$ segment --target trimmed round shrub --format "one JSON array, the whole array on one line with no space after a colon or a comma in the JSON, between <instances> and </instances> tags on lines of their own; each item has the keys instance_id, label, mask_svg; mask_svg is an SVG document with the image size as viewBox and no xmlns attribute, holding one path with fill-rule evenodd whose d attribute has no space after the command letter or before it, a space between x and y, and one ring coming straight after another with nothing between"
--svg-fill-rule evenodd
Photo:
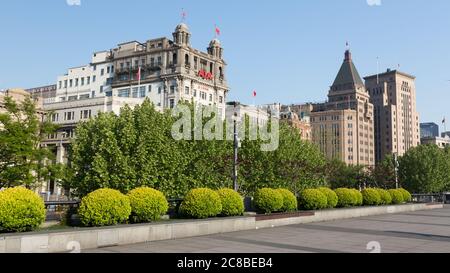
<instances>
[{"instance_id":1,"label":"trimmed round shrub","mask_svg":"<svg viewBox=\"0 0 450 273\"><path fill-rule=\"evenodd\" d=\"M221 189L217 191L217 192L220 198L222 206L222 210L221 214L225 216L238 216L243 215L245 209L242 196L237 192L231 189Z\"/></svg>"},{"instance_id":2,"label":"trimmed round shrub","mask_svg":"<svg viewBox=\"0 0 450 273\"><path fill-rule=\"evenodd\" d=\"M222 211L222 206L221 199L219 195L216 191L210 189L204 188L200 188L191 190L186 196L180 207L180 212L186 216L198 219L205 219L209 217L215 217L219 215Z\"/></svg>"},{"instance_id":3,"label":"trimmed round shrub","mask_svg":"<svg viewBox=\"0 0 450 273\"><path fill-rule=\"evenodd\" d=\"M131 209L131 217L130 217L133 222L140 223L146 222L155 221L160 219L162 215L166 214L169 208L169 205L167 200L163 193L157 190L151 188L145 187L140 187L142 188L137 188L129 192L128 195L130 201Z\"/></svg>"},{"instance_id":4,"label":"trimmed round shrub","mask_svg":"<svg viewBox=\"0 0 450 273\"><path fill-rule=\"evenodd\" d=\"M290 191L286 189L277 189L278 192L282 195L283 199L283 207L280 209L285 212L289 212L296 211L298 208L298 202L296 196Z\"/></svg>"},{"instance_id":5,"label":"trimmed round shrub","mask_svg":"<svg viewBox=\"0 0 450 273\"><path fill-rule=\"evenodd\" d=\"M45 208L43 200L34 192L21 187L10 188L0 192L0 232L20 232L31 231L39 227L45 220Z\"/></svg>"},{"instance_id":6,"label":"trimmed round shrub","mask_svg":"<svg viewBox=\"0 0 450 273\"><path fill-rule=\"evenodd\" d=\"M367 188L362 191L363 200L363 204L367 206L376 206L380 205L382 201L379 193L378 190L371 188Z\"/></svg>"},{"instance_id":7,"label":"trimmed round shrub","mask_svg":"<svg viewBox=\"0 0 450 273\"><path fill-rule=\"evenodd\" d=\"M399 188L401 189L397 189L402 193L403 197L403 201L406 202L411 202L412 200L412 196L410 192L402 188Z\"/></svg>"},{"instance_id":8,"label":"trimmed round shrub","mask_svg":"<svg viewBox=\"0 0 450 273\"><path fill-rule=\"evenodd\" d=\"M381 189L377 189L378 192L380 196L381 200L381 205L390 205L392 202L392 198L390 194L387 190Z\"/></svg>"},{"instance_id":9,"label":"trimmed round shrub","mask_svg":"<svg viewBox=\"0 0 450 273\"><path fill-rule=\"evenodd\" d=\"M363 196L361 192L359 190L355 189L350 189L350 190L353 194L355 197L355 203L352 205L357 206L362 206L363 204Z\"/></svg>"},{"instance_id":10,"label":"trimmed round shrub","mask_svg":"<svg viewBox=\"0 0 450 273\"><path fill-rule=\"evenodd\" d=\"M283 208L284 202L283 196L279 191L272 189L268 188L264 188L256 191L254 199L254 203L257 209L261 211L266 213L270 213L279 211Z\"/></svg>"},{"instance_id":11,"label":"trimmed round shrub","mask_svg":"<svg viewBox=\"0 0 450 273\"><path fill-rule=\"evenodd\" d=\"M353 192L352 190L345 188L339 188L335 190L335 192L338 197L338 202L337 207L345 208L346 207L350 207L354 206L357 202L357 197Z\"/></svg>"},{"instance_id":12,"label":"trimmed round shrub","mask_svg":"<svg viewBox=\"0 0 450 273\"><path fill-rule=\"evenodd\" d=\"M118 190L108 189L99 189L89 194L82 199L80 206L78 210L78 214L83 225L88 226L93 226L97 227L102 226L108 226L126 222L129 218L131 214L131 207L129 198Z\"/></svg>"},{"instance_id":13,"label":"trimmed round shrub","mask_svg":"<svg viewBox=\"0 0 450 273\"><path fill-rule=\"evenodd\" d=\"M317 210L326 208L328 203L327 201L327 197L326 195L322 193L322 191L315 189L308 189L303 191L302 192L300 198L302 208L306 209L307 210Z\"/></svg>"},{"instance_id":14,"label":"trimmed round shrub","mask_svg":"<svg viewBox=\"0 0 450 273\"><path fill-rule=\"evenodd\" d=\"M337 206L338 202L338 197L336 193L332 190L330 188L322 187L317 190L319 190L324 194L326 195L327 199L327 208L334 208Z\"/></svg>"},{"instance_id":15,"label":"trimmed round shrub","mask_svg":"<svg viewBox=\"0 0 450 273\"><path fill-rule=\"evenodd\" d=\"M404 202L404 198L402 192L396 189L392 189L388 191L391 196L392 200L392 204L402 204Z\"/></svg>"}]
</instances>

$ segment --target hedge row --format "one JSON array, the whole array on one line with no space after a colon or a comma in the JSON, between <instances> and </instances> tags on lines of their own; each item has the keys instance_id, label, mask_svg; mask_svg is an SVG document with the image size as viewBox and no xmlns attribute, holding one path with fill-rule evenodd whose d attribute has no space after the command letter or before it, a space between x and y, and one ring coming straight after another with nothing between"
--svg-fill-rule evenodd
<instances>
[{"instance_id":1,"label":"hedge row","mask_svg":"<svg viewBox=\"0 0 450 273\"><path fill-rule=\"evenodd\" d=\"M397 204L411 201L411 194L404 189L390 190L368 188L361 192L354 189L341 188L334 191L328 188L310 189L302 191L298 200L293 193L285 189L276 189L264 188L257 191L254 197L254 205L260 211L266 213L295 211L299 208L307 210L315 210L338 207L349 207L365 205L370 206ZM78 212L82 223L86 226L105 226L128 222L141 223L157 220L168 211L169 205L164 195L159 191L144 187L133 190L126 195L116 190L108 189L102 189L92 192L82 199ZM20 187L0 191L0 232L16 232L31 231L39 227L45 221L45 208L43 200L32 191ZM230 189L223 189L216 191L203 188L192 190L187 194L180 207L180 212L187 217L196 218L205 218L219 216L236 216L243 215L244 211L243 199L240 194Z\"/></svg>"},{"instance_id":2,"label":"hedge row","mask_svg":"<svg viewBox=\"0 0 450 273\"><path fill-rule=\"evenodd\" d=\"M371 188L366 189L361 192L355 189L341 188L334 190L322 187L317 189L307 189L302 191L298 199L298 204L295 196L287 190L281 189L276 190L267 188L261 189L256 192L254 200L254 204L259 211L265 213L295 211L299 208L305 210L314 210L329 209L337 207L343 208L361 206L372 206L398 204L411 201L411 194L404 189L392 190L375 189Z\"/></svg>"}]
</instances>

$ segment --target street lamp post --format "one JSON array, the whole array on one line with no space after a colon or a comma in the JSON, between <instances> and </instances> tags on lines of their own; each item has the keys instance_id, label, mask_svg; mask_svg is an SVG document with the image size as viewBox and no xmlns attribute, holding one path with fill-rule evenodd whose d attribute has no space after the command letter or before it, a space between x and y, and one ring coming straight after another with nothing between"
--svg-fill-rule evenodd
<instances>
[{"instance_id":1,"label":"street lamp post","mask_svg":"<svg viewBox=\"0 0 450 273\"><path fill-rule=\"evenodd\" d=\"M398 178L398 157L397 153L394 153L393 156L394 169L395 177L396 189L400 188L399 187Z\"/></svg>"}]
</instances>

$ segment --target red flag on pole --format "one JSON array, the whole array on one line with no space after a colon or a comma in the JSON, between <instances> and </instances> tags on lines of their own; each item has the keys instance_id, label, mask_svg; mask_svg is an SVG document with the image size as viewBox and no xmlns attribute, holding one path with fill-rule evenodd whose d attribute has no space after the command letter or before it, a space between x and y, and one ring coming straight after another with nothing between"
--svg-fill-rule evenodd
<instances>
[{"instance_id":1,"label":"red flag on pole","mask_svg":"<svg viewBox=\"0 0 450 273\"><path fill-rule=\"evenodd\" d=\"M253 97L256 97L257 95L257 93L255 89L253 92Z\"/></svg>"},{"instance_id":2,"label":"red flag on pole","mask_svg":"<svg viewBox=\"0 0 450 273\"><path fill-rule=\"evenodd\" d=\"M221 33L220 29L216 26L215 27L215 32L218 37L219 35L220 37Z\"/></svg>"},{"instance_id":3,"label":"red flag on pole","mask_svg":"<svg viewBox=\"0 0 450 273\"><path fill-rule=\"evenodd\" d=\"M137 80L140 81L141 81L141 67L138 68L137 76Z\"/></svg>"}]
</instances>

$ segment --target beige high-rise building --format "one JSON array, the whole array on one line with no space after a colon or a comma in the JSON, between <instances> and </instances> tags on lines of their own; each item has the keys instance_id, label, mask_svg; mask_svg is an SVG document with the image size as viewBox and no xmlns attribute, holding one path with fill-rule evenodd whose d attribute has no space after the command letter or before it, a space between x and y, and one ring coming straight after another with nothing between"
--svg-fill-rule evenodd
<instances>
[{"instance_id":1,"label":"beige high-rise building","mask_svg":"<svg viewBox=\"0 0 450 273\"><path fill-rule=\"evenodd\" d=\"M387 70L387 72L382 74L365 77L366 87L370 91L371 102L374 106L375 133L376 161L379 162L383 160L386 155L393 154L400 156L407 152L409 149L420 145L420 130L419 115L416 110L416 98L415 77L396 70Z\"/></svg>"},{"instance_id":2,"label":"beige high-rise building","mask_svg":"<svg viewBox=\"0 0 450 273\"><path fill-rule=\"evenodd\" d=\"M352 60L351 52L348 49L345 53L345 59L335 80L329 91L328 98L328 102L314 105L311 115L311 122L313 130L313 141L319 146L321 151L330 159L339 159L351 165L355 165L374 166L375 160L373 106L370 102L369 94Z\"/></svg>"}]
</instances>

